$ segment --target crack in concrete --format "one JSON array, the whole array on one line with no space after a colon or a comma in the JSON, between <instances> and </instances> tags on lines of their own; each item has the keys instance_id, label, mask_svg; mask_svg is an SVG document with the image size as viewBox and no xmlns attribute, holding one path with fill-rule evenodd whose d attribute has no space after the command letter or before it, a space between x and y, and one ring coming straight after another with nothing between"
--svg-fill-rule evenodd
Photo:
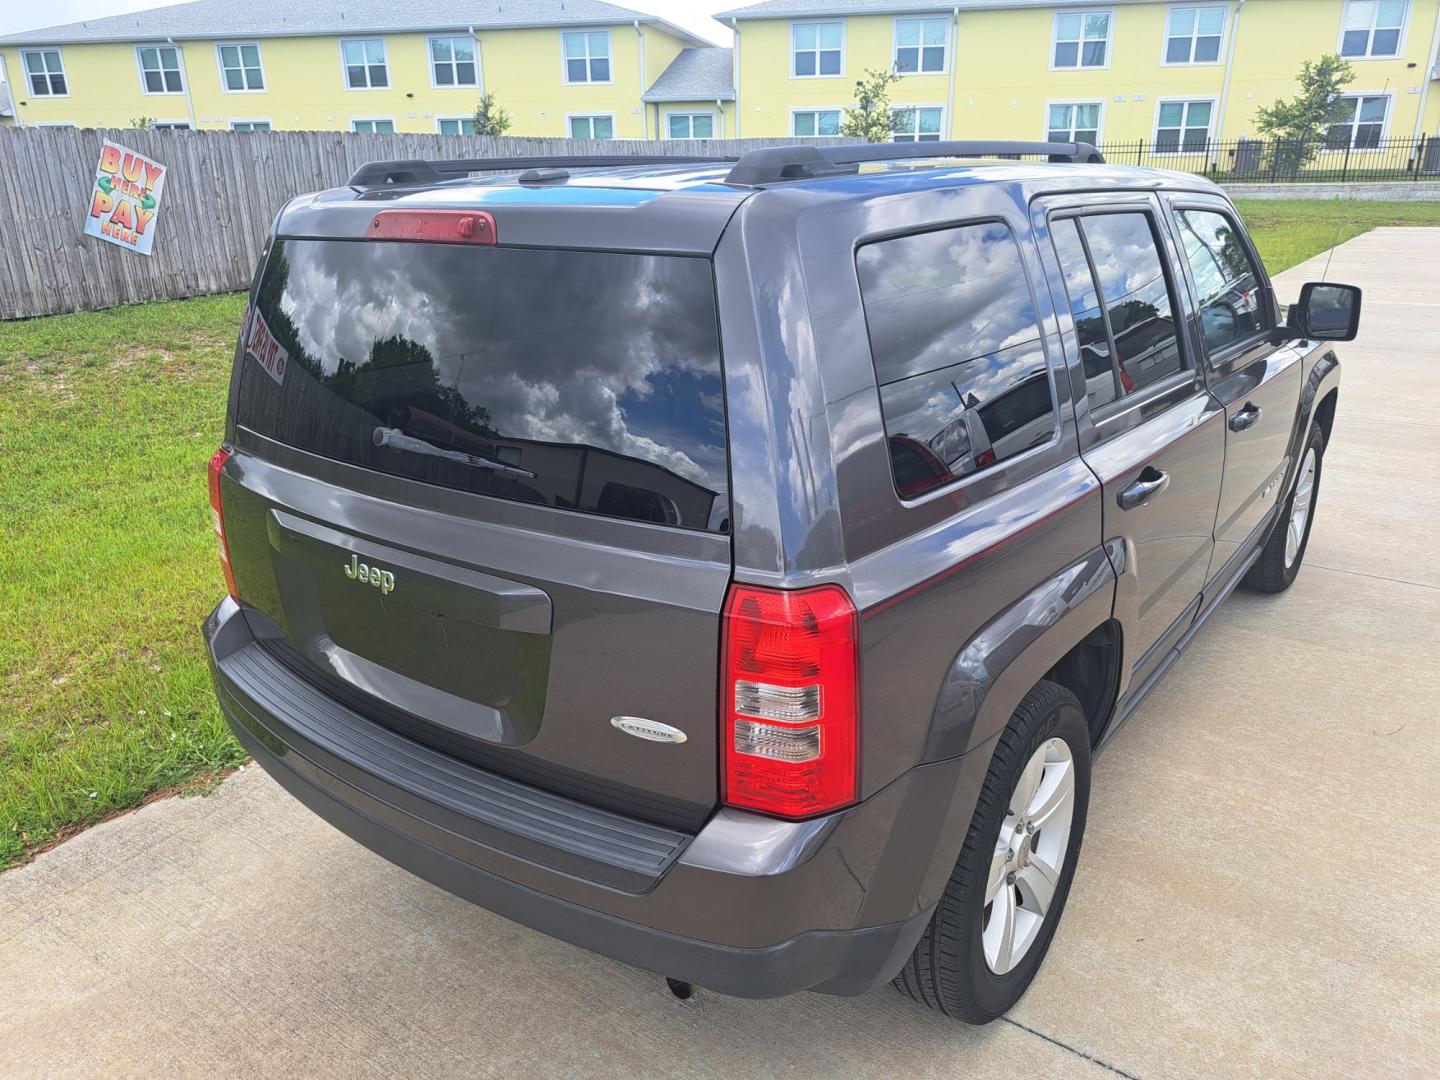
<instances>
[{"instance_id":1,"label":"crack in concrete","mask_svg":"<svg viewBox=\"0 0 1440 1080\"><path fill-rule=\"evenodd\" d=\"M1418 581L1368 573L1315 563L1308 563L1312 568L1342 574L1399 584L1403 584L1433 590L1440 589L1440 586Z\"/></svg>"},{"instance_id":2,"label":"crack in concrete","mask_svg":"<svg viewBox=\"0 0 1440 1080\"><path fill-rule=\"evenodd\" d=\"M1005 1015L1003 1021L1094 1064L1126 1080L1140 1080L1140 1078L1113 1065L1106 1061L1021 1023Z\"/></svg>"}]
</instances>

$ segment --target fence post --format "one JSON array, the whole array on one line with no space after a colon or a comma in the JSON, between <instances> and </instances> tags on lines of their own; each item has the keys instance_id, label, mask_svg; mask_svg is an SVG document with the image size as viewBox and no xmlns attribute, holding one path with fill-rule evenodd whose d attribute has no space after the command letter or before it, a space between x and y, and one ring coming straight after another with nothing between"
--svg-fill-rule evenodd
<instances>
[{"instance_id":1,"label":"fence post","mask_svg":"<svg viewBox=\"0 0 1440 1080\"><path fill-rule=\"evenodd\" d=\"M1348 140L1342 164L1341 181L1343 184L1348 178L1348 166L1352 147L1354 139L1353 136Z\"/></svg>"},{"instance_id":2,"label":"fence post","mask_svg":"<svg viewBox=\"0 0 1440 1080\"><path fill-rule=\"evenodd\" d=\"M1427 140L1427 135L1422 132L1415 150L1412 172L1412 181L1418 181L1420 176L1426 148Z\"/></svg>"}]
</instances>

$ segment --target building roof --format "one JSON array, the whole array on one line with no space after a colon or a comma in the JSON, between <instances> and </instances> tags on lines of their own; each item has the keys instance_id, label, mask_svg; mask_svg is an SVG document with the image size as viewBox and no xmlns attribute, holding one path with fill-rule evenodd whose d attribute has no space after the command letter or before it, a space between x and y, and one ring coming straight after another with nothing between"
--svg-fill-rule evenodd
<instances>
[{"instance_id":1,"label":"building roof","mask_svg":"<svg viewBox=\"0 0 1440 1080\"><path fill-rule=\"evenodd\" d=\"M660 18L598 0L405 0L266 0L194 0L188 3L0 36L0 44L57 44L139 40L283 37L392 32L419 32L444 29L494 29L548 26L553 27L641 22L658 25L688 44L702 46L710 43Z\"/></svg>"},{"instance_id":2,"label":"building roof","mask_svg":"<svg viewBox=\"0 0 1440 1080\"><path fill-rule=\"evenodd\" d=\"M734 100L736 95L733 83L732 49L720 47L684 48L642 96L642 100L649 102L705 101Z\"/></svg>"},{"instance_id":3,"label":"building roof","mask_svg":"<svg viewBox=\"0 0 1440 1080\"><path fill-rule=\"evenodd\" d=\"M727 25L732 19L808 18L829 16L875 14L883 15L928 12L949 14L953 9L970 10L1043 7L1048 8L1076 5L1097 6L1094 0L766 0L757 3L717 13L712 17ZM1143 2L1148 0L1105 0L1100 7Z\"/></svg>"}]
</instances>

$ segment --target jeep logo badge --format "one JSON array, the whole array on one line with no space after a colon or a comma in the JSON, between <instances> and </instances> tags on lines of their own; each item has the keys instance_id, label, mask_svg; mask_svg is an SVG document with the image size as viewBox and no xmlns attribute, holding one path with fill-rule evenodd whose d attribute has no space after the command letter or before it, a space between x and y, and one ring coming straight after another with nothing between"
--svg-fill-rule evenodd
<instances>
[{"instance_id":1,"label":"jeep logo badge","mask_svg":"<svg viewBox=\"0 0 1440 1080\"><path fill-rule=\"evenodd\" d=\"M620 715L610 718L611 725L622 732L644 740L675 744L684 743L687 739L686 734L677 728L641 717Z\"/></svg>"},{"instance_id":2,"label":"jeep logo badge","mask_svg":"<svg viewBox=\"0 0 1440 1080\"><path fill-rule=\"evenodd\" d=\"M379 589L382 594L388 594L395 589L395 577L392 571L370 566L358 560L358 556L352 554L351 562L343 565L343 571L347 577L372 586Z\"/></svg>"}]
</instances>

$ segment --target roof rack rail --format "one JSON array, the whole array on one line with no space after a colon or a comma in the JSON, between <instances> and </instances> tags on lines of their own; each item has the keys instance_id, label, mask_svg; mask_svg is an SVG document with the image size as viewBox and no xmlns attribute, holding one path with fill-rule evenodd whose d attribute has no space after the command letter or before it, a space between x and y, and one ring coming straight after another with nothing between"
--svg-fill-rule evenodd
<instances>
[{"instance_id":1,"label":"roof rack rail","mask_svg":"<svg viewBox=\"0 0 1440 1080\"><path fill-rule=\"evenodd\" d=\"M369 162L357 169L347 183L347 187L370 188L394 185L424 185L467 176L473 172L499 172L649 165L711 164L736 161L735 156L712 156L622 155L576 155L435 160L412 159Z\"/></svg>"},{"instance_id":2,"label":"roof rack rail","mask_svg":"<svg viewBox=\"0 0 1440 1080\"><path fill-rule=\"evenodd\" d=\"M726 183L747 186L846 174L861 163L920 158L979 157L995 156L1012 157L1044 155L1051 162L1104 164L1104 157L1092 144L1075 142L1069 143L989 140L972 141L944 141L896 144L864 144L852 146L824 146L802 145L762 148L745 152L726 177Z\"/></svg>"}]
</instances>

